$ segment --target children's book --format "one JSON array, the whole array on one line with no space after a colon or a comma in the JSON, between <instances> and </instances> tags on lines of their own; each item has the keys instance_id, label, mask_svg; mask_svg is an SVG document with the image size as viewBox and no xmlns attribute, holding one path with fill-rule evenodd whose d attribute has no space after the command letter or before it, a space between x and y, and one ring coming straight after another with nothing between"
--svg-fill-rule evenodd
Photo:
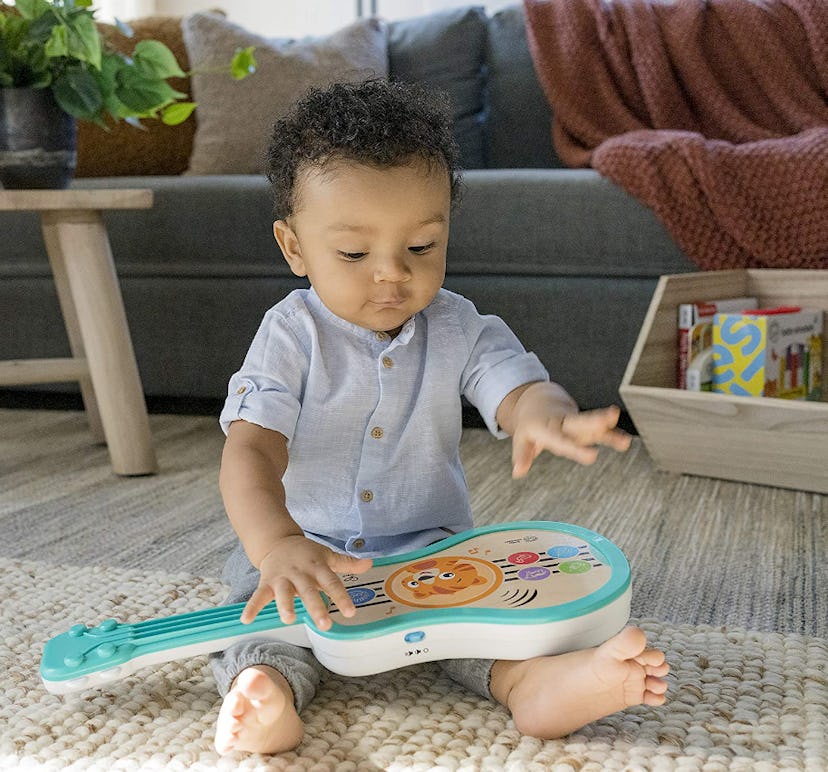
<instances>
[{"instance_id":1,"label":"children's book","mask_svg":"<svg viewBox=\"0 0 828 772\"><path fill-rule=\"evenodd\" d=\"M703 390L710 390L710 376L709 357L705 351L712 348L712 327L714 315L718 313L738 312L756 306L758 300L754 297L746 296L680 304L678 308L678 352L677 387L682 389ZM688 384L688 369L693 370ZM701 363L705 363L706 367L697 367ZM691 364L695 359L696 363L691 369Z\"/></svg>"},{"instance_id":2,"label":"children's book","mask_svg":"<svg viewBox=\"0 0 828 772\"><path fill-rule=\"evenodd\" d=\"M782 306L777 308L744 310L740 313L719 313L714 317L713 336L712 391L736 395L774 397L786 399L822 400L822 341L823 313L821 309L805 309L798 307Z\"/></svg>"}]
</instances>

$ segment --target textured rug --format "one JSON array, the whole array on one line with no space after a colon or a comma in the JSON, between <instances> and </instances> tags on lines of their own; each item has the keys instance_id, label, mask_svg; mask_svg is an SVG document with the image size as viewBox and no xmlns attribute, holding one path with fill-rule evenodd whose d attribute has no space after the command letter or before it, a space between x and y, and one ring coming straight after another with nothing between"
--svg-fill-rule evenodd
<instances>
[{"instance_id":1,"label":"textured rug","mask_svg":"<svg viewBox=\"0 0 828 772\"><path fill-rule=\"evenodd\" d=\"M636 707L602 720L563 740L543 742L517 734L505 710L460 690L433 665L415 666L361 680L330 675L305 714L308 735L298 751L274 758L236 754L221 760L210 748L218 704L207 657L197 657L144 670L114 685L68 697L49 696L38 682L37 670L42 641L81 620L89 623L111 616L130 619L196 610L220 602L225 589L218 582L189 575L121 569L69 567L3 559L1 596L3 635L0 652L6 683L0 702L0 767L13 768L116 770L162 769L385 770L481 769L496 770L716 769L828 769L828 683L828 647L823 639L702 626L672 626L645 619L642 623L650 638L667 649L672 667L670 703L662 708Z\"/></svg>"},{"instance_id":2,"label":"textured rug","mask_svg":"<svg viewBox=\"0 0 828 772\"><path fill-rule=\"evenodd\" d=\"M508 468L509 448L480 430L466 430L462 451L479 523L524 519L561 519L596 529L617 542L630 558L634 576L634 613L654 644L666 649L672 669L668 704L660 708L637 707L601 720L566 738L545 743L516 733L506 711L463 691L432 665L407 668L366 679L327 678L306 714L307 736L297 752L275 757L234 755L221 759L212 751L212 733L219 703L205 656L144 670L103 690L56 698L42 689L37 671L43 641L78 621L92 623L111 616L128 622L208 607L222 601L225 590L216 577L232 540L216 490L221 437L212 418L151 416L162 474L145 478L116 478L110 473L105 448L89 445L81 414L0 410L0 665L6 677L0 701L0 769L109 770L557 770L828 770L828 662L825 549L828 512L827 496L661 473L654 470L640 441L625 455L604 454L589 470L553 458L543 458L527 480L511 483Z\"/></svg>"}]
</instances>

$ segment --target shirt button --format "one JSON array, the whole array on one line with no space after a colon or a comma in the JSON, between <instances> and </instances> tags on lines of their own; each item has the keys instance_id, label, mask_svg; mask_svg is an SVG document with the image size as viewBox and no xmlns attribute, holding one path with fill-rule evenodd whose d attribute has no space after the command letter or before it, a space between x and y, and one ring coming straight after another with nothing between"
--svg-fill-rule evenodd
<instances>
[{"instance_id":1,"label":"shirt button","mask_svg":"<svg viewBox=\"0 0 828 772\"><path fill-rule=\"evenodd\" d=\"M247 390L245 386L241 386L236 390L236 394L240 395L245 393L246 391Z\"/></svg>"},{"instance_id":2,"label":"shirt button","mask_svg":"<svg viewBox=\"0 0 828 772\"><path fill-rule=\"evenodd\" d=\"M384 434L384 430L380 427L376 426L371 431L371 436L375 439L381 439Z\"/></svg>"},{"instance_id":3,"label":"shirt button","mask_svg":"<svg viewBox=\"0 0 828 772\"><path fill-rule=\"evenodd\" d=\"M389 339L391 337L385 332L381 331L377 331L376 334L376 339L380 341L384 341Z\"/></svg>"},{"instance_id":4,"label":"shirt button","mask_svg":"<svg viewBox=\"0 0 828 772\"><path fill-rule=\"evenodd\" d=\"M363 502L368 503L373 500L374 495L372 491L366 489L361 492L360 497Z\"/></svg>"},{"instance_id":5,"label":"shirt button","mask_svg":"<svg viewBox=\"0 0 828 772\"><path fill-rule=\"evenodd\" d=\"M382 363L385 368L389 368L393 367L393 361L390 357L386 356L385 356L381 359Z\"/></svg>"},{"instance_id":6,"label":"shirt button","mask_svg":"<svg viewBox=\"0 0 828 772\"><path fill-rule=\"evenodd\" d=\"M365 540L360 538L356 539L355 539L352 545L354 549L362 549L365 545Z\"/></svg>"}]
</instances>

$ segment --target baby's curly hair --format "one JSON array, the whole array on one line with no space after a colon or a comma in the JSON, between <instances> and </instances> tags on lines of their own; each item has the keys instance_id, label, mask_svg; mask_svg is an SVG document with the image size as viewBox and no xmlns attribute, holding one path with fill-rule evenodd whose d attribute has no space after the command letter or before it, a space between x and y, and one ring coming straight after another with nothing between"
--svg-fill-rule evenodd
<instances>
[{"instance_id":1,"label":"baby's curly hair","mask_svg":"<svg viewBox=\"0 0 828 772\"><path fill-rule=\"evenodd\" d=\"M336 83L324 88L312 88L295 104L290 112L274 124L267 159L268 176L274 196L274 215L277 220L284 219L292 214L296 205L296 184L299 174L310 166L324 169L328 163L342 161L384 168L404 165L415 159L422 159L445 169L449 176L452 203L458 199L460 186L459 152L452 134L448 98L443 92L429 91L417 85L378 79L357 83Z\"/></svg>"}]
</instances>

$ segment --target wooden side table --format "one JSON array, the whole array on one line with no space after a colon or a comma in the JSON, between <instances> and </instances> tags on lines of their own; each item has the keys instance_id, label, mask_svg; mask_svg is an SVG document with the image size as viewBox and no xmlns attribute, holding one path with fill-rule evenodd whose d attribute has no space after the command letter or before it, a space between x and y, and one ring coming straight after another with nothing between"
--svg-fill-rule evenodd
<instances>
[{"instance_id":1,"label":"wooden side table","mask_svg":"<svg viewBox=\"0 0 828 772\"><path fill-rule=\"evenodd\" d=\"M152 191L140 189L94 190L0 190L0 210L33 211L39 213L46 248L55 282L72 354L72 358L0 361L0 385L12 385L77 381L80 387L92 435L96 441L107 442L114 473L121 475L143 475L158 472L157 462L152 443L145 401L108 237L101 212L110 209L143 209L152 207Z\"/></svg>"}]
</instances>

